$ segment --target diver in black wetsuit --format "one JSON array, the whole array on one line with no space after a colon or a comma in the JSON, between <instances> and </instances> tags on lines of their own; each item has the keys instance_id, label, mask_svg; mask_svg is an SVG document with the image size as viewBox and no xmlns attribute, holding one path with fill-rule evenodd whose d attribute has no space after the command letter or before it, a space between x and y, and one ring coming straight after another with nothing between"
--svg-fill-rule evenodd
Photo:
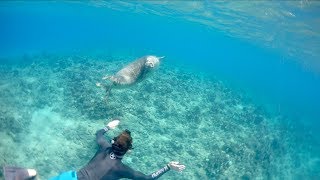
<instances>
[{"instance_id":1,"label":"diver in black wetsuit","mask_svg":"<svg viewBox=\"0 0 320 180\"><path fill-rule=\"evenodd\" d=\"M87 165L78 171L70 171L62 173L58 176L48 179L51 180L112 180L124 178L133 179L145 180L152 179L157 179L171 169L178 171L181 171L185 169L185 166L176 162L172 161L167 165L155 172L150 175L146 175L127 166L121 162L122 158L128 150L132 149L132 143L131 132L127 130L123 131L121 134L114 138L112 143L109 143L104 137L104 135L108 130L113 129L119 124L120 120L115 120L107 124L105 128L97 131L96 136L97 143L99 144L99 149L94 156ZM30 179L35 177L37 173L34 169L26 169L15 167L4 167L5 180L21 180Z\"/></svg>"},{"instance_id":2,"label":"diver in black wetsuit","mask_svg":"<svg viewBox=\"0 0 320 180\"><path fill-rule=\"evenodd\" d=\"M176 162L171 162L159 170L155 172L150 175L146 175L138 171L132 169L121 162L122 158L128 150L132 149L132 140L130 131L126 130L122 132L119 136L115 137L112 144L105 139L103 135L110 129L114 129L120 121L116 120L109 123L106 127L102 129L97 131L96 136L97 143L100 145L99 149L94 156L87 165L78 171L77 174L78 180L110 180L123 178L136 179L156 179L158 178L171 169L181 171L186 167Z\"/></svg>"},{"instance_id":3,"label":"diver in black wetsuit","mask_svg":"<svg viewBox=\"0 0 320 180\"><path fill-rule=\"evenodd\" d=\"M167 165L159 170L155 172L150 175L146 175L138 171L132 169L121 162L122 158L128 150L132 149L132 140L130 131L126 130L122 132L119 136L115 137L112 144L105 139L103 135L110 129L114 129L120 121L116 120L111 122L104 128L96 132L96 136L97 142L100 146L98 151L88 164L77 172L78 180L99 180L97 179L105 180L118 179L122 178L137 179L156 179L171 169L181 171L186 167L183 165L181 165L176 162L172 162Z\"/></svg>"}]
</instances>

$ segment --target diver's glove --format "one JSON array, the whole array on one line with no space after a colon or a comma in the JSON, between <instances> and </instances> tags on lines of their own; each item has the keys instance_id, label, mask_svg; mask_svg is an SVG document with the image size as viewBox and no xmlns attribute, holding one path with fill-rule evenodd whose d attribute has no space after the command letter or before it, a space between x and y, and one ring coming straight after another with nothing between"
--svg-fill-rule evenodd
<instances>
[{"instance_id":1,"label":"diver's glove","mask_svg":"<svg viewBox=\"0 0 320 180\"><path fill-rule=\"evenodd\" d=\"M114 129L119 125L120 121L121 120L114 120L110 122L109 122L104 129L106 131L111 130L109 129Z\"/></svg>"},{"instance_id":2,"label":"diver's glove","mask_svg":"<svg viewBox=\"0 0 320 180\"><path fill-rule=\"evenodd\" d=\"M173 161L171 161L168 165L170 169L174 169L173 170L181 172L182 171L186 168L186 166L182 164L179 164L179 162Z\"/></svg>"}]
</instances>

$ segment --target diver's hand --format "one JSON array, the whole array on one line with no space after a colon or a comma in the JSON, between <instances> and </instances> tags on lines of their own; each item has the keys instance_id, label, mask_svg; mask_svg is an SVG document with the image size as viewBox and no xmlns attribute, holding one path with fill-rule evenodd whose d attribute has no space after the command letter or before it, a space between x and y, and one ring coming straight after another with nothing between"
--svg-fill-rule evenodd
<instances>
[{"instance_id":1,"label":"diver's hand","mask_svg":"<svg viewBox=\"0 0 320 180\"><path fill-rule=\"evenodd\" d=\"M179 162L173 161L172 161L167 165L171 168L169 169L173 169L173 170L181 172L182 171L185 169L185 165L179 164Z\"/></svg>"},{"instance_id":2,"label":"diver's hand","mask_svg":"<svg viewBox=\"0 0 320 180\"><path fill-rule=\"evenodd\" d=\"M114 120L110 122L109 122L106 127L109 129L114 129L119 125L120 121L118 120Z\"/></svg>"}]
</instances>

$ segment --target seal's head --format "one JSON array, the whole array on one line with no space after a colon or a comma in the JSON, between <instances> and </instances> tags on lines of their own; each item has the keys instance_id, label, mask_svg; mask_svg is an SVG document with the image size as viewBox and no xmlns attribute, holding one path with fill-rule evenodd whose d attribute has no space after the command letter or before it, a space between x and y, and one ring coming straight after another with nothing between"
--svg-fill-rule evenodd
<instances>
[{"instance_id":1,"label":"seal's head","mask_svg":"<svg viewBox=\"0 0 320 180\"><path fill-rule=\"evenodd\" d=\"M147 56L146 59L145 67L146 65L146 67L153 68L157 67L160 63L160 59L165 58L163 57L149 56Z\"/></svg>"}]
</instances>

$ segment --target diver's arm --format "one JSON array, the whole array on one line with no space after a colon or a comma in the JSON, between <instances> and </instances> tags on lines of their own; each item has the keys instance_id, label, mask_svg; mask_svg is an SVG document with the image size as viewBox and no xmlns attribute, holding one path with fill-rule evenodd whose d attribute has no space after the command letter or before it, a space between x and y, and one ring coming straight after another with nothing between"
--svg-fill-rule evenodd
<instances>
[{"instance_id":1,"label":"diver's arm","mask_svg":"<svg viewBox=\"0 0 320 180\"><path fill-rule=\"evenodd\" d=\"M111 145L104 137L104 135L108 130L113 129L121 122L118 120L114 120L110 122L104 127L104 128L97 131L96 134L96 140L100 147L102 148L106 148L111 146Z\"/></svg>"},{"instance_id":2,"label":"diver's arm","mask_svg":"<svg viewBox=\"0 0 320 180\"><path fill-rule=\"evenodd\" d=\"M127 167L127 175L129 175L125 178L136 179L147 180L156 179L160 178L160 177L171 169L178 171L181 171L185 169L185 166L180 164L178 163L180 162L171 162L165 166L157 171L153 173L150 175L146 175L138 171L135 171L129 167Z\"/></svg>"},{"instance_id":3,"label":"diver's arm","mask_svg":"<svg viewBox=\"0 0 320 180\"><path fill-rule=\"evenodd\" d=\"M102 148L106 148L111 146L111 144L105 139L104 134L109 130L108 127L104 127L104 128L97 131L96 134L96 140L98 145Z\"/></svg>"},{"instance_id":4,"label":"diver's arm","mask_svg":"<svg viewBox=\"0 0 320 180\"><path fill-rule=\"evenodd\" d=\"M123 178L135 179L140 180L148 180L157 179L170 170L170 168L167 164L166 166L153 173L150 175L146 175L143 173L139 171L136 171L131 168L127 166L126 165L124 169L121 173L123 176Z\"/></svg>"},{"instance_id":5,"label":"diver's arm","mask_svg":"<svg viewBox=\"0 0 320 180\"><path fill-rule=\"evenodd\" d=\"M170 170L170 166L168 165L166 165L166 166L153 173L150 175L149 174L149 178L151 175L151 179L157 179Z\"/></svg>"}]
</instances>

